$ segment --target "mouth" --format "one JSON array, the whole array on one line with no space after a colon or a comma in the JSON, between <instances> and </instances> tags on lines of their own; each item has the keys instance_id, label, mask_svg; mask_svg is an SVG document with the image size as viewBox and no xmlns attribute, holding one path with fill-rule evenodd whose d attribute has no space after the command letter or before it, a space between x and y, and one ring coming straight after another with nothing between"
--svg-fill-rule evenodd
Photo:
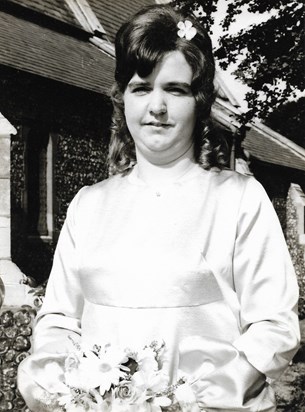
<instances>
[{"instance_id":1,"label":"mouth","mask_svg":"<svg viewBox=\"0 0 305 412\"><path fill-rule=\"evenodd\" d=\"M171 125L167 123L157 122L149 122L144 124L147 126L150 126L160 128L166 128L171 127Z\"/></svg>"}]
</instances>

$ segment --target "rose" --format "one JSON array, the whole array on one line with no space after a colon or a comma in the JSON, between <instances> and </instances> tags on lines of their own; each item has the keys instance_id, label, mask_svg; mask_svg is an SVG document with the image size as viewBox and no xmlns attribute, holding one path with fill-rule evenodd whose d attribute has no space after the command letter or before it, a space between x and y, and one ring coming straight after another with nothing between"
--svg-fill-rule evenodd
<instances>
[{"instance_id":1,"label":"rose","mask_svg":"<svg viewBox=\"0 0 305 412\"><path fill-rule=\"evenodd\" d=\"M120 401L130 403L134 403L137 401L138 397L138 392L133 384L129 381L124 381L119 384L115 391L115 397L119 399Z\"/></svg>"},{"instance_id":2,"label":"rose","mask_svg":"<svg viewBox=\"0 0 305 412\"><path fill-rule=\"evenodd\" d=\"M77 369L78 365L79 367L80 362L79 357L73 352L69 354L65 360L65 369L68 373L69 372L74 369Z\"/></svg>"}]
</instances>

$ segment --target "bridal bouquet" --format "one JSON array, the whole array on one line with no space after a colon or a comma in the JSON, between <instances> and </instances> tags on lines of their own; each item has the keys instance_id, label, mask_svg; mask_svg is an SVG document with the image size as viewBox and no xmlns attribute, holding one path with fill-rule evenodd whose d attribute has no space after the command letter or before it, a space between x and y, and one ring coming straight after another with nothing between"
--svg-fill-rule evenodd
<instances>
[{"instance_id":1,"label":"bridal bouquet","mask_svg":"<svg viewBox=\"0 0 305 412\"><path fill-rule=\"evenodd\" d=\"M169 377L163 370L163 359L166 346L155 341L139 351L133 351L127 348L123 350L116 348L109 344L104 347L95 345L91 350L83 350L78 344L74 343L75 351L65 359L64 378L65 392L57 395L58 410L69 412L97 411L102 412L159 412L173 404L173 396L176 389L185 382L181 379L176 385L168 386Z\"/></svg>"}]
</instances>

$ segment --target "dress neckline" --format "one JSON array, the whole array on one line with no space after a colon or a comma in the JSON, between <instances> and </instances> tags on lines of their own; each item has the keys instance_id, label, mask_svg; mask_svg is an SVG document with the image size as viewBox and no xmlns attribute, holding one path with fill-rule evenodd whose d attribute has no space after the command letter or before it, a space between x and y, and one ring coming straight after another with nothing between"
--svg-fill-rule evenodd
<instances>
[{"instance_id":1,"label":"dress neckline","mask_svg":"<svg viewBox=\"0 0 305 412\"><path fill-rule=\"evenodd\" d=\"M139 177L138 165L136 164L128 176L128 181L132 184L152 189L158 191L166 188L178 183L178 184L193 178L205 172L205 171L199 164L195 163L193 165L181 174L172 178L172 179L168 180L164 183L153 184L149 184Z\"/></svg>"}]
</instances>

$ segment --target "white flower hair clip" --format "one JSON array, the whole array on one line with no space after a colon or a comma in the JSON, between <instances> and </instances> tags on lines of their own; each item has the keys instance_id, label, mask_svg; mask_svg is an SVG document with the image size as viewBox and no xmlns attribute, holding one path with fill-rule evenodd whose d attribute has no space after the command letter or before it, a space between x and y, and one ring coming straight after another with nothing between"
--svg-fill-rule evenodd
<instances>
[{"instance_id":1,"label":"white flower hair clip","mask_svg":"<svg viewBox=\"0 0 305 412\"><path fill-rule=\"evenodd\" d=\"M181 21L178 22L177 26L179 29L177 33L180 38L186 38L186 40L191 40L196 35L197 31L195 27L193 27L192 22L188 21L190 20L185 20L185 22Z\"/></svg>"}]
</instances>

